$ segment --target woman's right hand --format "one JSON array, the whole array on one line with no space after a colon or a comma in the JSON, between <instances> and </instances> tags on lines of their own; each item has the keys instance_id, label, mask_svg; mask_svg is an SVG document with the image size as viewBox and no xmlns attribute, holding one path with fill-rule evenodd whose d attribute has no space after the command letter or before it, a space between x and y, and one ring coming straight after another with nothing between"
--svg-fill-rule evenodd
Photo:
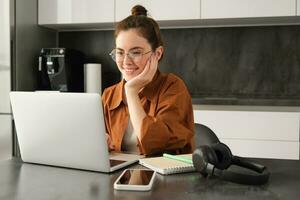
<instances>
[{"instance_id":1,"label":"woman's right hand","mask_svg":"<svg viewBox=\"0 0 300 200\"><path fill-rule=\"evenodd\" d=\"M111 138L109 134L106 133L106 137L109 151L113 151L115 148L115 147Z\"/></svg>"},{"instance_id":2,"label":"woman's right hand","mask_svg":"<svg viewBox=\"0 0 300 200\"><path fill-rule=\"evenodd\" d=\"M151 54L151 55L145 66L145 67L141 73L135 77L130 80L126 82L125 87L125 91L132 91L136 94L138 94L138 92L150 82L151 82L158 68L158 58L153 54Z\"/></svg>"}]
</instances>

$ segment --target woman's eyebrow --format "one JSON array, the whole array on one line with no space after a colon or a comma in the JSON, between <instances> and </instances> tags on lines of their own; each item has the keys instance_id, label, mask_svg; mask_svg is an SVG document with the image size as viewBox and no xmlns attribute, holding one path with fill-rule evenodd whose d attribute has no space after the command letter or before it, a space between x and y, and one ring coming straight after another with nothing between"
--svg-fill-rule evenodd
<instances>
[{"instance_id":1,"label":"woman's eyebrow","mask_svg":"<svg viewBox=\"0 0 300 200\"><path fill-rule=\"evenodd\" d=\"M141 47L134 47L129 50L140 50L144 48Z\"/></svg>"},{"instance_id":2,"label":"woman's eyebrow","mask_svg":"<svg viewBox=\"0 0 300 200\"><path fill-rule=\"evenodd\" d=\"M134 50L140 50L144 48L137 46L135 47L133 47L129 49L129 51ZM124 49L120 48L117 47L116 50L124 51Z\"/></svg>"}]
</instances>

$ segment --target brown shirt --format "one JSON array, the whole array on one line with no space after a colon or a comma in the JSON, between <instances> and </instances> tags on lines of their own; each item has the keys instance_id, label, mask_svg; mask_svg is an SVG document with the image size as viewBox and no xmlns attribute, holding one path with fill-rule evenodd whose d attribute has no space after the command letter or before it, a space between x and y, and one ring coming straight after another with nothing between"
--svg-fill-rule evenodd
<instances>
[{"instance_id":1,"label":"brown shirt","mask_svg":"<svg viewBox=\"0 0 300 200\"><path fill-rule=\"evenodd\" d=\"M158 154L165 152L186 153L191 153L194 148L194 124L192 104L190 95L183 81L173 74L165 74L158 71L157 72L152 81L146 85L139 95L143 106L147 116L143 119L142 126L140 131L141 135L141 139L137 143L141 154L149 155ZM123 87L124 89L125 80L122 81L106 89L105 90L102 96L107 133L110 135L115 146L115 151L121 151L121 146L125 131L128 125L129 113L128 108L124 102Z\"/></svg>"}]
</instances>

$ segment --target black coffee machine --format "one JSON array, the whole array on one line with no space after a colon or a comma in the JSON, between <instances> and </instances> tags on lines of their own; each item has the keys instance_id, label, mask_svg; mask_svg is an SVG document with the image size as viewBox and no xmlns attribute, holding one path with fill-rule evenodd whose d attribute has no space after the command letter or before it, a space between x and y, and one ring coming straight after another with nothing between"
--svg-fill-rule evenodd
<instances>
[{"instance_id":1,"label":"black coffee machine","mask_svg":"<svg viewBox=\"0 0 300 200\"><path fill-rule=\"evenodd\" d=\"M64 92L84 92L84 72L83 68L84 64L84 56L82 52L75 50L63 48L42 48L40 54L39 58L38 75L38 86L37 90L52 90Z\"/></svg>"}]
</instances>

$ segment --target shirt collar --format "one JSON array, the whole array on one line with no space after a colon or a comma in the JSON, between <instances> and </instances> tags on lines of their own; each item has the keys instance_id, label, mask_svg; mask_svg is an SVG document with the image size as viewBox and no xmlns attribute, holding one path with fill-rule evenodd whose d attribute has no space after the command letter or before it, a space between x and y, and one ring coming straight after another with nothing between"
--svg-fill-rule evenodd
<instances>
[{"instance_id":1,"label":"shirt collar","mask_svg":"<svg viewBox=\"0 0 300 200\"><path fill-rule=\"evenodd\" d=\"M147 84L141 92L139 97L144 96L150 101L152 100L159 87L161 80L160 82L161 78L161 73L158 69L157 71L153 78L151 82Z\"/></svg>"},{"instance_id":2,"label":"shirt collar","mask_svg":"<svg viewBox=\"0 0 300 200\"><path fill-rule=\"evenodd\" d=\"M125 84L126 83L124 79L121 79L123 80L118 83L117 84L115 90L113 94L112 101L112 103L110 107L110 110L112 110L116 108L120 105L123 100L123 88Z\"/></svg>"},{"instance_id":3,"label":"shirt collar","mask_svg":"<svg viewBox=\"0 0 300 200\"><path fill-rule=\"evenodd\" d=\"M158 69L157 71L153 78L151 82L147 84L144 88L140 93L139 96L142 97L144 96L145 97L150 101L152 100L155 95L154 95L161 81L160 82L161 77L161 73ZM123 89L126 82L123 78L119 83L117 83L112 99L112 103L110 109L111 110L115 109L116 108L123 102L123 103L125 102L123 93Z\"/></svg>"}]
</instances>

